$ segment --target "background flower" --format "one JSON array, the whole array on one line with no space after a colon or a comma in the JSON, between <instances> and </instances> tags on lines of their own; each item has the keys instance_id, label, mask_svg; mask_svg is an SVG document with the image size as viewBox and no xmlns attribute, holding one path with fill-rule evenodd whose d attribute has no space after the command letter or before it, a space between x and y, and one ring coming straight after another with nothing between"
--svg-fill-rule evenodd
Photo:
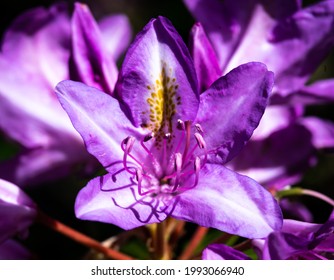
<instances>
[{"instance_id":1,"label":"background flower","mask_svg":"<svg viewBox=\"0 0 334 280\"><path fill-rule=\"evenodd\" d=\"M37 208L34 202L19 188L15 185L0 178L0 259L25 258L30 255L26 250L15 241L10 239L16 235L27 236L27 228L35 221L37 214Z\"/></svg>"},{"instance_id":2,"label":"background flower","mask_svg":"<svg viewBox=\"0 0 334 280\"><path fill-rule=\"evenodd\" d=\"M80 164L84 164L87 171L97 166L95 160L86 152L81 139L72 126L54 94L54 86L60 81L70 77L104 89L111 94L116 81L117 71L115 61L126 46L131 36L130 26L125 16L119 15L103 19L99 28L86 5L76 4L73 17L70 17L67 6L62 3L54 5L47 9L41 7L30 10L19 16L6 31L3 37L0 56L0 69L1 73L0 84L0 128L4 134L22 146L20 153L15 157L0 164L0 176L24 186L38 184L60 178L73 172Z\"/></svg>"},{"instance_id":3,"label":"background flower","mask_svg":"<svg viewBox=\"0 0 334 280\"><path fill-rule=\"evenodd\" d=\"M270 105L248 145L236 159L230 163L230 167L255 179L270 188L279 188L298 182L307 168L315 164L316 156L316 149L333 148L334 125L330 122L316 117L305 117L305 104L316 104L326 101L333 101L334 93L332 89L333 79L325 80L308 86L304 85L333 47L334 43L334 1L324 1L305 8L297 1L242 1L244 9L240 10L240 4L236 1L226 1L212 0L208 1L194 0L183 0L187 7L199 23L194 26L191 35L190 45L197 68L200 85L204 88L210 85L211 81L221 75L228 72L238 64L253 61L259 61L264 63L275 73L275 84L270 101Z\"/></svg>"}]
</instances>

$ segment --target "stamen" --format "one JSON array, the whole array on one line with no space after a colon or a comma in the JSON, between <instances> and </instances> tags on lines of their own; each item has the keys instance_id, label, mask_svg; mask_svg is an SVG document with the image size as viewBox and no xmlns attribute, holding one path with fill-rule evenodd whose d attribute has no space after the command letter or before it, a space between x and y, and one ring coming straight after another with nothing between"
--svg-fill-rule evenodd
<instances>
[{"instance_id":1,"label":"stamen","mask_svg":"<svg viewBox=\"0 0 334 280\"><path fill-rule=\"evenodd\" d=\"M201 134L197 133L194 134L194 135L198 145L200 148L201 149L202 149L206 148L206 144Z\"/></svg>"},{"instance_id":2,"label":"stamen","mask_svg":"<svg viewBox=\"0 0 334 280\"><path fill-rule=\"evenodd\" d=\"M167 133L164 135L164 139L168 140L169 139L171 138L171 133Z\"/></svg>"},{"instance_id":3,"label":"stamen","mask_svg":"<svg viewBox=\"0 0 334 280\"><path fill-rule=\"evenodd\" d=\"M194 184L190 187L186 187L178 189L181 191L184 191L192 189L196 187L198 183L199 179L199 172L201 168L201 164L200 159L199 157L196 157L194 163L194 170L189 172L183 173L182 176L186 175L186 173L190 174L188 175L195 174L195 179Z\"/></svg>"},{"instance_id":4,"label":"stamen","mask_svg":"<svg viewBox=\"0 0 334 280\"><path fill-rule=\"evenodd\" d=\"M115 206L125 209L128 209L132 211L135 216L140 222L144 223L148 223L154 215L158 220L160 220L160 217L158 211L157 213L157 208L159 204L159 200L150 199L152 200L148 202L145 202L144 199L148 197L145 196L138 200L135 194L135 192L132 188L130 189L134 198L135 202L127 206L120 206L112 196L113 203L114 201ZM139 213L135 208L135 207L137 204L141 204L147 206L151 208L151 212L145 220L141 218ZM153 205L153 202L155 202L155 205Z\"/></svg>"},{"instance_id":5,"label":"stamen","mask_svg":"<svg viewBox=\"0 0 334 280\"><path fill-rule=\"evenodd\" d=\"M204 149L204 159L202 165L202 167L206 164L207 158L208 153L206 147L206 143L204 139L201 134L197 133L194 134L194 135L196 139L197 143L200 148L200 149Z\"/></svg>"},{"instance_id":6,"label":"stamen","mask_svg":"<svg viewBox=\"0 0 334 280\"><path fill-rule=\"evenodd\" d=\"M143 187L142 189L142 184L143 176L142 172L139 168L137 169L136 170L136 177L138 184L138 193L142 196L152 193L154 193L156 190L154 188L150 190L148 190L145 192L142 191Z\"/></svg>"},{"instance_id":7,"label":"stamen","mask_svg":"<svg viewBox=\"0 0 334 280\"><path fill-rule=\"evenodd\" d=\"M175 176L174 186L172 190L173 192L176 191L177 188L179 184L179 182L182 166L182 155L180 153L176 153L175 156L175 164L176 178Z\"/></svg>"},{"instance_id":8,"label":"stamen","mask_svg":"<svg viewBox=\"0 0 334 280\"><path fill-rule=\"evenodd\" d=\"M143 142L146 142L150 140L155 136L154 132L151 132L151 133L145 136Z\"/></svg>"},{"instance_id":9,"label":"stamen","mask_svg":"<svg viewBox=\"0 0 334 280\"><path fill-rule=\"evenodd\" d=\"M179 149L185 137L185 130L182 130L182 134L178 143L174 151L174 153L178 152Z\"/></svg>"},{"instance_id":10,"label":"stamen","mask_svg":"<svg viewBox=\"0 0 334 280\"><path fill-rule=\"evenodd\" d=\"M134 144L135 140L135 138L131 136L129 136L122 141L124 142L126 149L127 153L130 153Z\"/></svg>"},{"instance_id":11,"label":"stamen","mask_svg":"<svg viewBox=\"0 0 334 280\"><path fill-rule=\"evenodd\" d=\"M190 135L191 123L190 121L186 121L185 123L186 137L186 141L185 148L183 154L183 164L185 159L186 159L190 143Z\"/></svg>"},{"instance_id":12,"label":"stamen","mask_svg":"<svg viewBox=\"0 0 334 280\"><path fill-rule=\"evenodd\" d=\"M131 136L129 136L122 141L121 146L122 150L124 151L123 160L123 165L126 171L131 174L134 175L136 175L136 173L130 170L128 166L127 165L127 156L129 155L132 148L134 144L135 138ZM125 145L125 149L124 147Z\"/></svg>"},{"instance_id":13,"label":"stamen","mask_svg":"<svg viewBox=\"0 0 334 280\"><path fill-rule=\"evenodd\" d=\"M199 177L199 173L201 166L200 158L198 157L195 158L194 166L196 178L195 176L195 182L193 187L195 187L198 183Z\"/></svg>"},{"instance_id":14,"label":"stamen","mask_svg":"<svg viewBox=\"0 0 334 280\"><path fill-rule=\"evenodd\" d=\"M198 124L195 124L195 127L198 132L202 134L203 134L203 130L200 124L196 123Z\"/></svg>"},{"instance_id":15,"label":"stamen","mask_svg":"<svg viewBox=\"0 0 334 280\"><path fill-rule=\"evenodd\" d=\"M140 141L140 143L143 148L147 153L148 154L152 161L152 166L154 167L155 171L158 175L161 175L161 168L159 163L152 153L146 146L144 143L145 142L146 142L144 137L144 140ZM151 135L152 137L152 134Z\"/></svg>"},{"instance_id":16,"label":"stamen","mask_svg":"<svg viewBox=\"0 0 334 280\"><path fill-rule=\"evenodd\" d=\"M198 146L200 149L204 149L206 146L206 144L203 138L200 133L195 133L194 135L197 143L198 144L193 147L188 155L184 160L185 163L187 163L188 159L192 156Z\"/></svg>"},{"instance_id":17,"label":"stamen","mask_svg":"<svg viewBox=\"0 0 334 280\"><path fill-rule=\"evenodd\" d=\"M180 119L178 119L177 122L177 129L181 130L185 130L185 126L184 122Z\"/></svg>"},{"instance_id":18,"label":"stamen","mask_svg":"<svg viewBox=\"0 0 334 280\"><path fill-rule=\"evenodd\" d=\"M171 137L171 133L166 133L163 138L163 151L162 158L161 163L162 161L162 167L164 171L166 167L167 148L167 142Z\"/></svg>"}]
</instances>

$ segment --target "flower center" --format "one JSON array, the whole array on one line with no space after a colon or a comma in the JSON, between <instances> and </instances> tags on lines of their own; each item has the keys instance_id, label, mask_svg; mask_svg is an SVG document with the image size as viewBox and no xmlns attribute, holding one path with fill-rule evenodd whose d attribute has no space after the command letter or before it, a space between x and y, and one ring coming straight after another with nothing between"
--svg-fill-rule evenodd
<instances>
[{"instance_id":1,"label":"flower center","mask_svg":"<svg viewBox=\"0 0 334 280\"><path fill-rule=\"evenodd\" d=\"M134 148L135 142L135 138L130 136L122 141L121 146L123 153L123 163L124 169L133 176L133 179L137 181L138 189L138 193L142 196L150 195L152 197L160 197L173 196L190 189L194 188L198 184L200 169L205 165L207 158L207 153L206 144L203 137L203 130L199 124L192 125L190 121L186 121L178 120L177 126L177 133L172 137L171 133L166 133L162 140L162 146L158 148L155 146L156 136L154 131L147 135L140 141L140 150Z\"/></svg>"}]
</instances>

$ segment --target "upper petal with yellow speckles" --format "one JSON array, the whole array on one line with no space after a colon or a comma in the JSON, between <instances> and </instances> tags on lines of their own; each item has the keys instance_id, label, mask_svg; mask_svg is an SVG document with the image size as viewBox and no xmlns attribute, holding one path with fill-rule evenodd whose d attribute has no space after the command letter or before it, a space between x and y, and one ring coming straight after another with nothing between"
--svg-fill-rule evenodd
<instances>
[{"instance_id":1,"label":"upper petal with yellow speckles","mask_svg":"<svg viewBox=\"0 0 334 280\"><path fill-rule=\"evenodd\" d=\"M121 102L129 113L133 124L137 127L141 126L159 134L171 132L176 128L172 125L179 119L186 120L194 120L199 106L199 95L196 75L192 60L188 50L182 39L168 20L162 17L159 17L150 21L136 38L134 42L129 48L119 75L119 80L116 86L117 93Z\"/></svg>"}]
</instances>

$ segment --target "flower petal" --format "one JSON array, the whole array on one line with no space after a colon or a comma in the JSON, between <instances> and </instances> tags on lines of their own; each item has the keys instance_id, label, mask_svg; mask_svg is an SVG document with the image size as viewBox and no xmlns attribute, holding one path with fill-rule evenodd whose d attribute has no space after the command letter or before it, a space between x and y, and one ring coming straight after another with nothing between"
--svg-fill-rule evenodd
<instances>
[{"instance_id":1,"label":"flower petal","mask_svg":"<svg viewBox=\"0 0 334 280\"><path fill-rule=\"evenodd\" d=\"M275 72L275 91L284 96L300 88L309 78L333 47L334 41L333 25L334 1L322 1L304 9L300 9L300 1L245 1L241 10L238 3L232 0L222 2L218 0L184 0L190 10L203 25L219 57L222 71L226 73L238 65L252 61L257 61L265 63L271 71Z\"/></svg>"},{"instance_id":2,"label":"flower petal","mask_svg":"<svg viewBox=\"0 0 334 280\"><path fill-rule=\"evenodd\" d=\"M70 31L70 24L65 5L57 4L48 9L40 8L33 9L25 13L16 19L5 34L1 48L0 61L0 128L11 138L28 148L45 145L58 140L51 137L48 132L60 129L66 133L75 134L54 93L54 85L68 76L67 62L69 57Z\"/></svg>"},{"instance_id":3,"label":"flower petal","mask_svg":"<svg viewBox=\"0 0 334 280\"><path fill-rule=\"evenodd\" d=\"M296 183L300 178L304 171L315 163L315 150L312 144L312 140L310 132L304 127L298 124L293 124L285 128L275 132L265 139L256 141L250 140L241 152L232 161L228 163L228 167L240 173L250 177L269 188L279 189L289 184Z\"/></svg>"},{"instance_id":4,"label":"flower petal","mask_svg":"<svg viewBox=\"0 0 334 280\"><path fill-rule=\"evenodd\" d=\"M37 185L61 178L73 173L82 162L85 162L85 169L83 172L91 173L92 170L96 170L100 166L96 159L87 152L82 142L72 143L68 139L64 139L64 141L58 143L58 146L51 146L47 148L42 147L23 151L14 157L0 163L0 178L13 182L22 187Z\"/></svg>"},{"instance_id":5,"label":"flower petal","mask_svg":"<svg viewBox=\"0 0 334 280\"><path fill-rule=\"evenodd\" d=\"M127 16L122 14L118 14L106 17L105 17L98 21L99 29L100 29L103 43L103 45L107 50L114 60L117 60L119 57L126 49L130 43L132 36L132 31L131 26L129 20Z\"/></svg>"},{"instance_id":6,"label":"flower petal","mask_svg":"<svg viewBox=\"0 0 334 280\"><path fill-rule=\"evenodd\" d=\"M297 220L307 222L312 222L313 220L313 215L311 211L302 203L298 201L292 200L288 198L284 198L280 200L280 206L285 217L290 217Z\"/></svg>"},{"instance_id":7,"label":"flower petal","mask_svg":"<svg viewBox=\"0 0 334 280\"><path fill-rule=\"evenodd\" d=\"M334 123L315 117L306 117L301 119L299 123L300 123L310 131L312 135L312 142L314 147L318 149L330 148L328 149L334 148Z\"/></svg>"},{"instance_id":8,"label":"flower petal","mask_svg":"<svg viewBox=\"0 0 334 280\"><path fill-rule=\"evenodd\" d=\"M273 96L273 101L279 103L299 104L308 105L312 105L323 104L327 102L334 102L334 96L333 92L334 84L334 79L327 79L325 80L321 80L311 84L312 85L305 86L301 88L297 91L290 94L283 98L277 95Z\"/></svg>"},{"instance_id":9,"label":"flower petal","mask_svg":"<svg viewBox=\"0 0 334 280\"><path fill-rule=\"evenodd\" d=\"M12 64L20 65L16 71L24 72L29 76L28 81L36 81L36 75L40 81L40 86L49 88L48 93L55 99L52 89L60 80L65 78L68 72L67 63L69 57L70 41L70 21L66 4L62 3L58 3L47 9L41 7L32 9L24 13L17 18L7 30L2 41L1 52L1 56L5 56ZM28 93L32 96L36 95L39 99L41 94L37 91ZM5 73L8 69L3 69L2 71ZM27 93L27 89L23 92ZM21 84L17 82L14 84Z\"/></svg>"},{"instance_id":10,"label":"flower petal","mask_svg":"<svg viewBox=\"0 0 334 280\"><path fill-rule=\"evenodd\" d=\"M300 88L305 84L312 74L326 57L332 49L334 44L334 36L333 32L334 22L334 1L323 1L299 11L292 16L281 22L272 30L272 37L270 41L273 47L271 50L269 47L265 60L259 60L265 63L275 74L276 87L283 96Z\"/></svg>"},{"instance_id":11,"label":"flower petal","mask_svg":"<svg viewBox=\"0 0 334 280\"><path fill-rule=\"evenodd\" d=\"M311 241L314 237L314 232L318 231L321 227L321 225L319 224L304 222L296 220L288 219L284 219L283 224L282 230L280 230L284 233L289 233L302 238L307 239Z\"/></svg>"},{"instance_id":12,"label":"flower petal","mask_svg":"<svg viewBox=\"0 0 334 280\"><path fill-rule=\"evenodd\" d=\"M20 233L26 230L28 226L32 224L37 214L36 207L35 203L22 191L15 185L4 180L0 179L0 243L1 243L15 234Z\"/></svg>"},{"instance_id":13,"label":"flower petal","mask_svg":"<svg viewBox=\"0 0 334 280\"><path fill-rule=\"evenodd\" d=\"M268 259L273 260L285 260L296 255L306 253L308 250L309 241L308 240L294 235L289 233L275 232L269 235L265 243L262 256L264 260Z\"/></svg>"},{"instance_id":14,"label":"flower petal","mask_svg":"<svg viewBox=\"0 0 334 280\"><path fill-rule=\"evenodd\" d=\"M259 41L268 38L266 34L274 21L267 15L279 19L290 14L299 8L298 1L287 0L278 2L272 1L243 1L241 10L239 2L231 0L219 1L221 0L184 0L184 2L196 20L202 23L215 49L220 62L221 69L226 73L241 63L233 63L227 70L226 66L233 55L240 50L240 45L243 46L244 41L251 40L253 44L247 44L248 49L245 54L252 54L254 50L259 51ZM262 61L250 58L249 60L243 60L242 63L253 61Z\"/></svg>"},{"instance_id":15,"label":"flower petal","mask_svg":"<svg viewBox=\"0 0 334 280\"><path fill-rule=\"evenodd\" d=\"M303 112L302 108L298 107L283 105L285 106L279 105L271 105L266 108L258 127L255 130L250 140L261 140L266 138L276 131L283 129L292 123L296 122L297 118L301 116Z\"/></svg>"},{"instance_id":16,"label":"flower petal","mask_svg":"<svg viewBox=\"0 0 334 280\"><path fill-rule=\"evenodd\" d=\"M81 135L86 145L88 151L98 159L105 168L114 162L123 158L123 152L121 148L121 142L130 135L136 138L143 135L141 130L134 127L120 108L117 100L107 94L102 92L97 89L78 82L68 81L63 81L57 85L56 90L59 100L65 110L68 114L74 126Z\"/></svg>"},{"instance_id":17,"label":"flower petal","mask_svg":"<svg viewBox=\"0 0 334 280\"><path fill-rule=\"evenodd\" d=\"M232 247L228 246L224 244L210 244L207 248L203 250L202 257L203 260L251 260L248 256L241 252L232 248Z\"/></svg>"},{"instance_id":18,"label":"flower petal","mask_svg":"<svg viewBox=\"0 0 334 280\"><path fill-rule=\"evenodd\" d=\"M199 183L195 188L184 192L179 195L179 200L171 214L175 218L193 222L206 227L212 227L233 234L235 234L249 238L262 238L268 235L272 231L281 229L282 223L282 217L280 209L276 201L270 193L257 183L248 177L240 175L220 165L212 164L206 164L201 170L199 176Z\"/></svg>"},{"instance_id":19,"label":"flower petal","mask_svg":"<svg viewBox=\"0 0 334 280\"><path fill-rule=\"evenodd\" d=\"M275 86L274 91L284 96L302 87L324 59L328 55L334 44L334 36L333 32L334 20L334 1L323 1L299 11L290 16L275 22L271 25L271 29L257 37L251 34L247 34L237 50L233 55L226 70L232 69L237 65L250 61L257 61L265 63L269 69L275 73ZM263 22L257 19L258 24L263 25ZM251 30L257 30L254 25Z\"/></svg>"},{"instance_id":20,"label":"flower petal","mask_svg":"<svg viewBox=\"0 0 334 280\"><path fill-rule=\"evenodd\" d=\"M1 49L0 60L0 129L10 138L23 146L23 155L10 162L13 164L16 160L17 166L10 165L13 169L4 176L18 183L36 182L45 177L41 176L45 171L57 173L51 170L56 161L58 166L62 164L68 168L68 163L88 158L88 154L85 149L79 134L75 131L62 107L59 103L54 92L54 87L56 83L68 77L68 62L70 54L70 22L66 5L56 4L48 9L42 8L35 8L18 17L5 34ZM0 173L9 168L2 165ZM27 158L35 160L30 163Z\"/></svg>"},{"instance_id":21,"label":"flower petal","mask_svg":"<svg viewBox=\"0 0 334 280\"><path fill-rule=\"evenodd\" d=\"M33 258L32 254L25 248L17 242L13 240L8 240L0 244L0 260L29 260Z\"/></svg>"},{"instance_id":22,"label":"flower petal","mask_svg":"<svg viewBox=\"0 0 334 280\"><path fill-rule=\"evenodd\" d=\"M96 87L109 93L113 92L117 77L118 71L115 63L109 55L103 44L102 37L99 28L92 15L87 5L80 3L76 3L72 21L72 58L73 62L71 74L71 78L85 83L91 86Z\"/></svg>"},{"instance_id":23,"label":"flower petal","mask_svg":"<svg viewBox=\"0 0 334 280\"><path fill-rule=\"evenodd\" d=\"M47 96L48 92L40 88L37 84L34 86L32 81L28 86L28 77L23 73L11 72L12 66L5 69L8 74L1 75L0 82L0 129L6 133L6 135L15 140L25 147L30 148L45 147L58 142L60 138L68 136L68 139L72 138L75 142L80 143L80 139L68 120L56 98L44 102L43 98ZM39 90L39 98L32 96ZM3 66L1 58L0 59L0 69ZM16 85L21 82L21 85Z\"/></svg>"},{"instance_id":24,"label":"flower petal","mask_svg":"<svg viewBox=\"0 0 334 280\"><path fill-rule=\"evenodd\" d=\"M221 76L221 72L216 55L209 40L206 35L201 24L197 22L193 27L190 34L189 49L194 61L195 69L196 69L200 92L204 91L216 80Z\"/></svg>"},{"instance_id":25,"label":"flower petal","mask_svg":"<svg viewBox=\"0 0 334 280\"><path fill-rule=\"evenodd\" d=\"M104 176L93 179L79 193L76 199L75 206L75 212L77 217L84 220L98 221L113 224L127 230L147 224L161 222L167 217L166 213L160 211L161 206L159 201L149 197L141 197L138 193L138 186L134 181L131 174L125 171L122 171L122 167L114 166L110 173Z\"/></svg>"},{"instance_id":26,"label":"flower petal","mask_svg":"<svg viewBox=\"0 0 334 280\"><path fill-rule=\"evenodd\" d=\"M268 72L266 66L260 63L249 63L240 66L218 80L205 92L200 97L200 105L196 121L201 125L204 131L204 138L207 144L208 149L216 152L224 163L231 160L241 149L248 140L257 126L263 114L267 104L267 100L273 84L273 76L271 72Z\"/></svg>"},{"instance_id":27,"label":"flower petal","mask_svg":"<svg viewBox=\"0 0 334 280\"><path fill-rule=\"evenodd\" d=\"M177 119L188 120L193 120L196 115L198 107L198 94L196 74L189 52L181 37L168 20L162 17L151 20L137 36L134 42L128 50L120 72L118 83L116 87L119 100L124 106L131 116L131 120L136 127L144 127L158 134L171 133L175 127Z\"/></svg>"}]
</instances>

